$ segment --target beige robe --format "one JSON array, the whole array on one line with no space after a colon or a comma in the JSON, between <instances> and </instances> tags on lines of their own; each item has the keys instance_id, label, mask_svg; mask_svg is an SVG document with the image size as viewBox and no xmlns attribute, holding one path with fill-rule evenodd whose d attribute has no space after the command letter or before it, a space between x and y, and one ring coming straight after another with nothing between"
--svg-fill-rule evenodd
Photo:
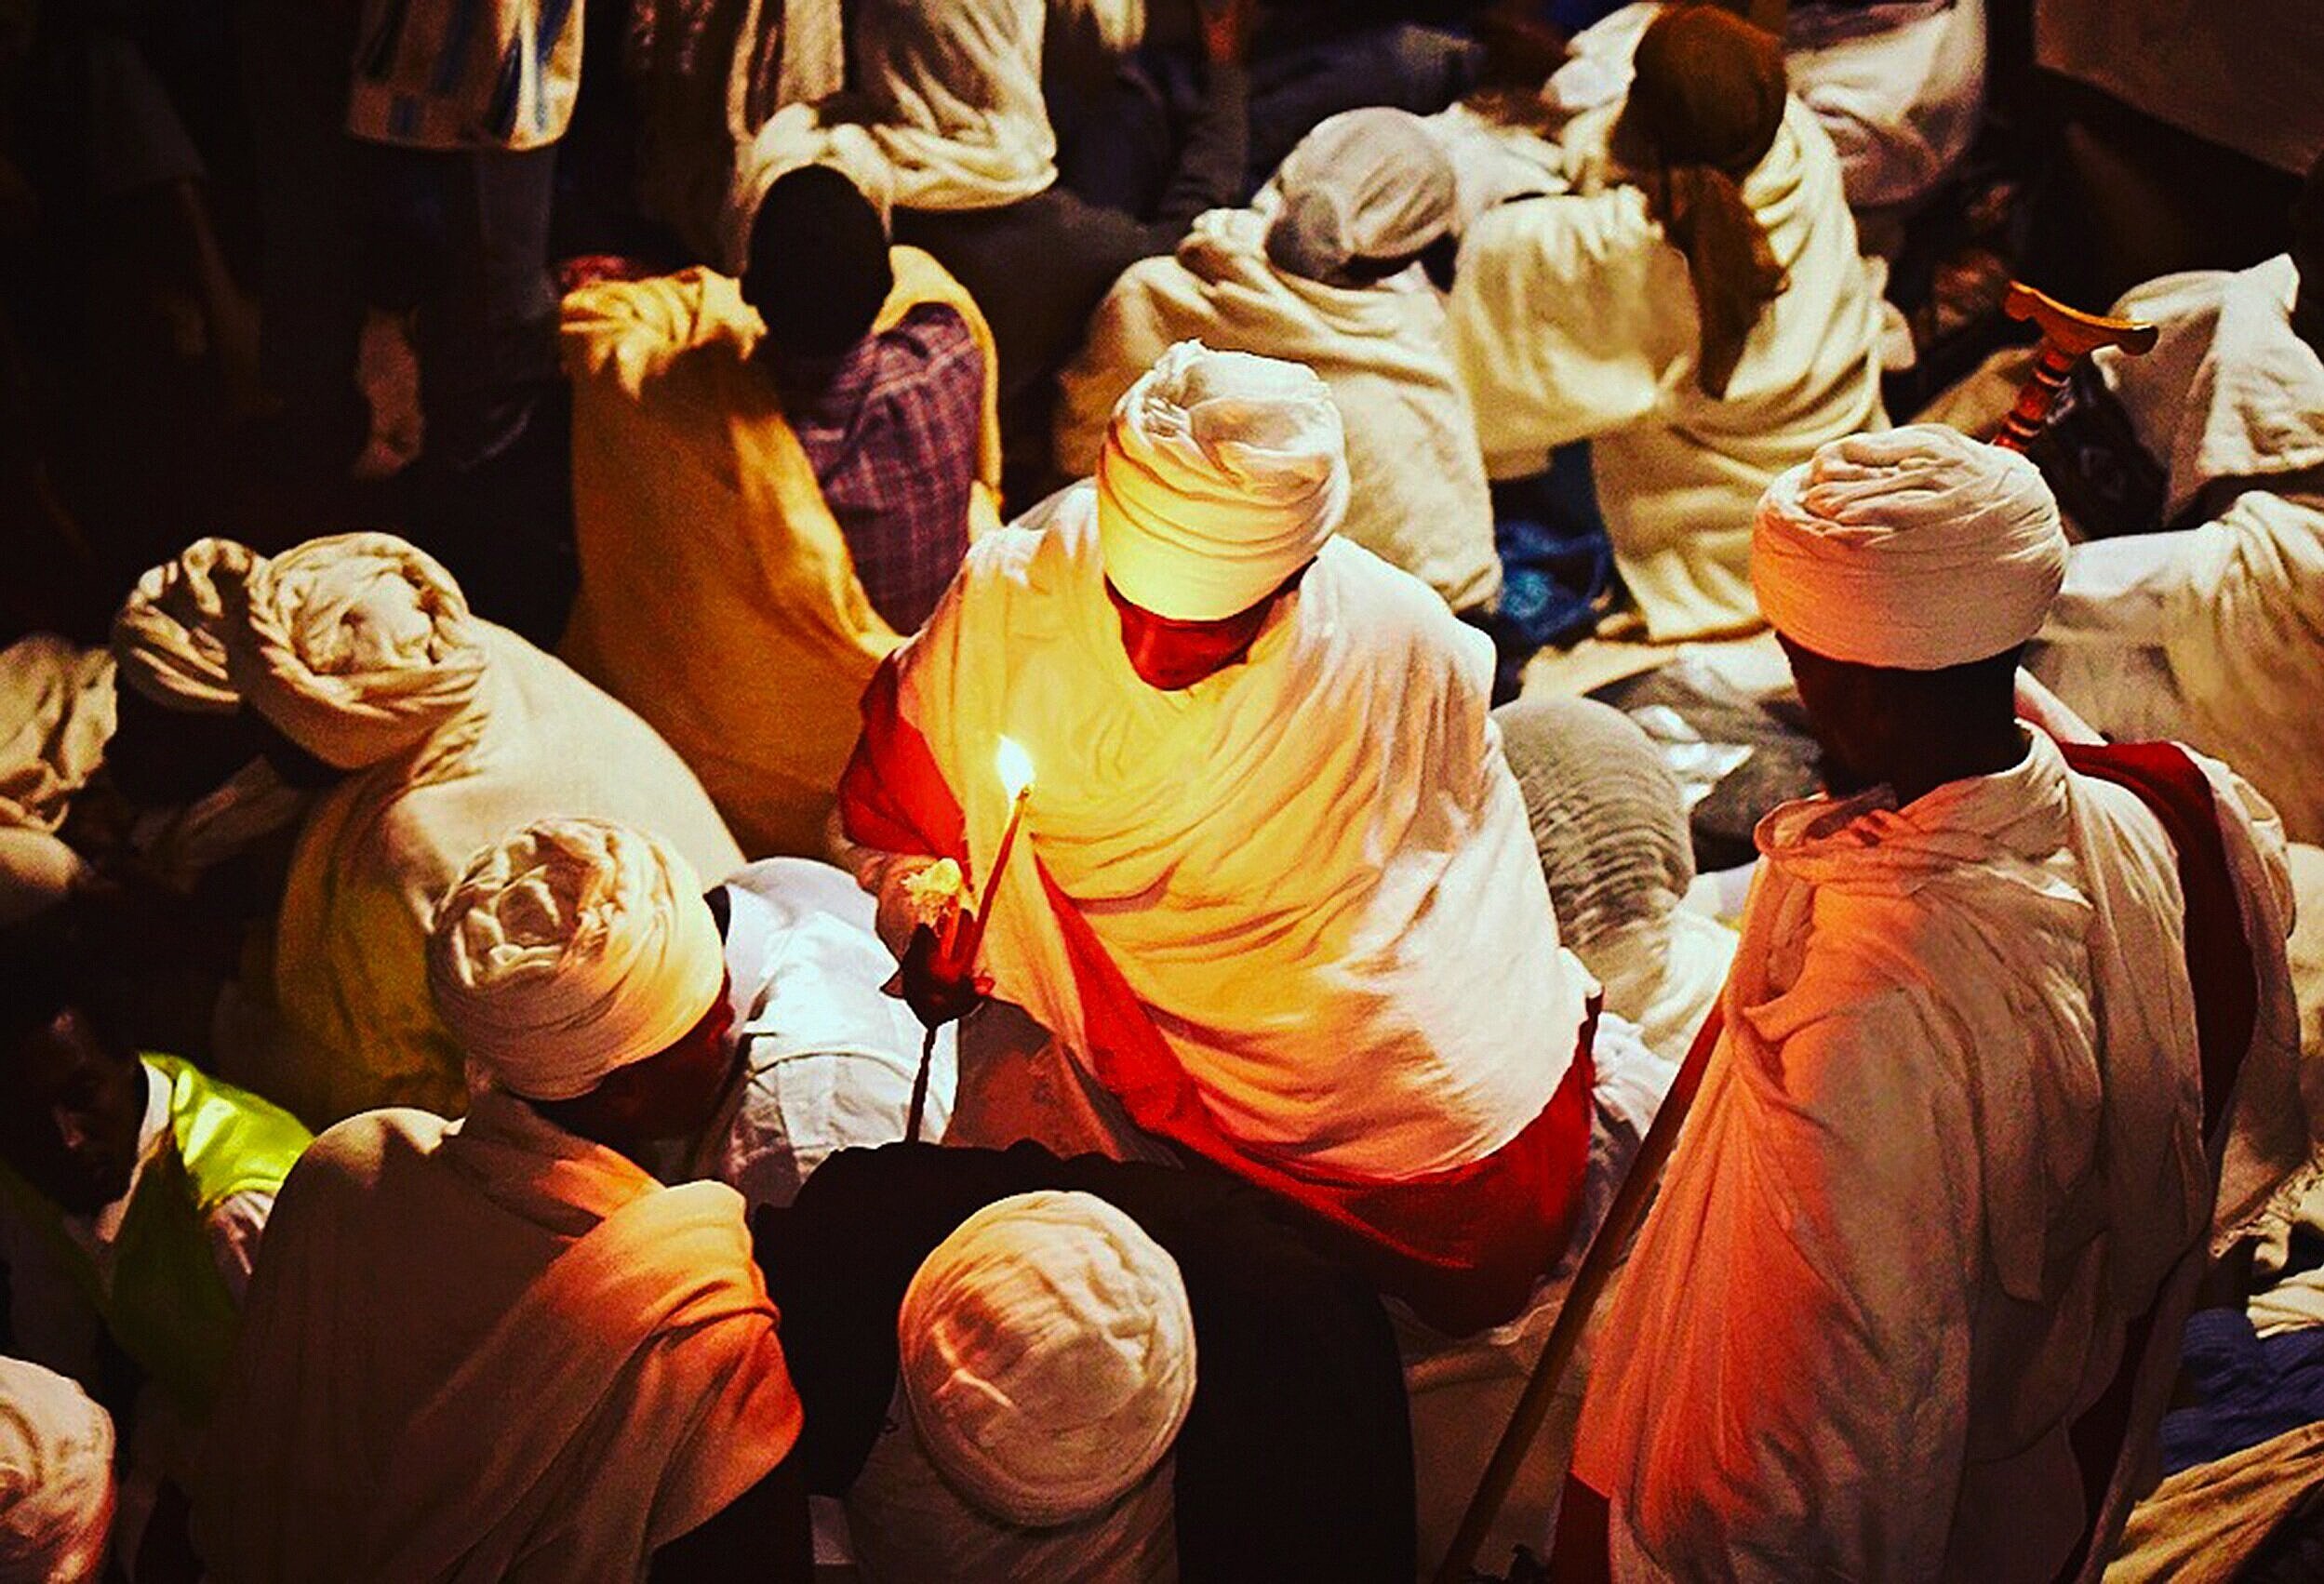
<instances>
[{"instance_id":1,"label":"beige robe","mask_svg":"<svg viewBox=\"0 0 2324 1584\"><path fill-rule=\"evenodd\" d=\"M1577 1475L1609 1497L1615 1577L2052 1579L2082 1527L2081 1481L2066 1430L2116 1375L2130 1318L2157 1310L2131 1405L2132 1468L2160 1420L2194 1282L2211 1248L2258 1223L2304 1149L2293 1011L2280 949L2288 897L2279 832L2216 771L2222 828L2260 972L2260 1025L2237 1090L2216 1195L2207 1149L2176 858L2159 825L2126 790L2072 776L2046 737L2014 770L1943 786L1900 811L1884 792L1786 805L1768 817L1722 1038L1611 1311L1574 1459ZM2120 1467L2105 1520L2115 1533L2132 1492Z\"/></svg>"},{"instance_id":2,"label":"beige robe","mask_svg":"<svg viewBox=\"0 0 2324 1584\"><path fill-rule=\"evenodd\" d=\"M1789 280L1752 329L1724 398L1709 398L1696 380L1699 324L1684 257L1663 238L1639 189L1621 184L1506 205L1480 218L1465 235L1449 309L1454 361L1468 387L1489 473L1503 479L1541 472L1553 447L1586 438L1616 563L1658 642L1758 625L1748 573L1751 514L1767 483L1827 441L1886 424L1879 394L1877 297L1861 258L1830 140L1805 107L1792 100L1773 145L1742 187Z\"/></svg>"},{"instance_id":3,"label":"beige robe","mask_svg":"<svg viewBox=\"0 0 2324 1584\"><path fill-rule=\"evenodd\" d=\"M359 1579L642 1581L654 1550L702 1524L763 1478L790 1452L802 1422L737 1195L719 1184L666 1189L616 1153L549 1125L519 1099L486 1095L462 1124L398 1110L356 1118L320 1138L283 1188L206 1453L195 1534L214 1576L250 1584Z\"/></svg>"},{"instance_id":4,"label":"beige robe","mask_svg":"<svg viewBox=\"0 0 2324 1584\"><path fill-rule=\"evenodd\" d=\"M553 815L614 819L656 832L672 843L707 885L741 865L741 854L698 781L663 740L628 709L515 633L480 622L488 656L473 699L415 748L352 775L315 803L299 837L278 921L274 982L283 1028L279 1040L229 1077L321 1125L382 1104L410 1104L454 1115L465 1102L464 1057L439 1020L426 986L424 948L434 906L478 850L525 823Z\"/></svg>"},{"instance_id":5,"label":"beige robe","mask_svg":"<svg viewBox=\"0 0 2324 1584\"><path fill-rule=\"evenodd\" d=\"M1304 363L1324 379L1343 419L1350 473L1350 504L1340 533L1433 587L1457 611L1488 605L1497 596L1502 576L1476 422L1447 351L1444 301L1418 273L1356 289L1306 280L1276 270L1262 251L1267 220L1254 209L1222 209L1200 216L1173 256L1144 260L1127 270L1099 306L1082 350L1063 372L1055 434L1059 466L1074 477L1093 473L1113 407L1129 387L1174 342L1195 338L1211 347Z\"/></svg>"}]
</instances>

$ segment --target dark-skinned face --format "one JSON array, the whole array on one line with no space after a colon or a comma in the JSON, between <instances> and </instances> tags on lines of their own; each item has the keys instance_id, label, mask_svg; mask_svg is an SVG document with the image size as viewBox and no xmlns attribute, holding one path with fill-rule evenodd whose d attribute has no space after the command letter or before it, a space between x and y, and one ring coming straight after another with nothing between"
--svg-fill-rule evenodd
<instances>
[{"instance_id":1,"label":"dark-skinned face","mask_svg":"<svg viewBox=\"0 0 2324 1584\"><path fill-rule=\"evenodd\" d=\"M127 1193L135 1164L147 1089L143 1068L134 1054L104 1038L80 1011L69 1006L47 1023L21 1034L0 1060L0 1155L38 1191L72 1215L91 1215Z\"/></svg>"},{"instance_id":2,"label":"dark-skinned face","mask_svg":"<svg viewBox=\"0 0 2324 1584\"><path fill-rule=\"evenodd\" d=\"M1869 669L1835 661L1802 647L1779 632L1778 639L1789 660L1795 683L1823 753L1823 768L1829 790L1841 797L1854 794L1877 783L1878 776L1863 766L1878 762L1877 743L1883 730L1883 717L1877 699L1871 698Z\"/></svg>"},{"instance_id":3,"label":"dark-skinned face","mask_svg":"<svg viewBox=\"0 0 2324 1584\"><path fill-rule=\"evenodd\" d=\"M1232 617L1210 620L1190 620L1168 618L1149 612L1125 599L1108 579L1105 590L1120 619L1122 644L1132 667L1141 679L1160 691L1178 691L1191 686L1242 659L1261 632L1280 591Z\"/></svg>"},{"instance_id":4,"label":"dark-skinned face","mask_svg":"<svg viewBox=\"0 0 2324 1584\"><path fill-rule=\"evenodd\" d=\"M673 1045L650 1058L615 1071L588 1094L568 1101L547 1103L541 1108L552 1119L588 1137L637 1141L691 1137L706 1125L728 1092L741 1053L732 1038L733 1014L724 985L705 1015Z\"/></svg>"}]
</instances>

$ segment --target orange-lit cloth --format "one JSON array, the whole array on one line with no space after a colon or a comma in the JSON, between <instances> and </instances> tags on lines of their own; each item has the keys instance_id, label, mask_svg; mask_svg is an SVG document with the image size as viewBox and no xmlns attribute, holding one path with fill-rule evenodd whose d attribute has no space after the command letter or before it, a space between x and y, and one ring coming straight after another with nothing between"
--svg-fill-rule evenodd
<instances>
[{"instance_id":1,"label":"orange-lit cloth","mask_svg":"<svg viewBox=\"0 0 2324 1584\"><path fill-rule=\"evenodd\" d=\"M768 375L752 362L763 328L732 280L701 270L672 277L583 287L564 307L565 360L575 382L575 525L582 583L560 651L574 666L629 703L665 737L701 779L748 855L821 856L822 828L857 729L856 701L877 663L901 640L868 603L843 535ZM922 302L949 306L968 324L984 364L982 419L967 524L971 537L996 526L1000 464L995 352L983 319L960 286L925 253L901 246L890 252L896 285L874 326L884 332Z\"/></svg>"},{"instance_id":2,"label":"orange-lit cloth","mask_svg":"<svg viewBox=\"0 0 2324 1584\"><path fill-rule=\"evenodd\" d=\"M217 1577L287 1583L353 1578L644 1580L652 1551L715 1515L787 1456L802 1421L737 1194L716 1183L666 1189L614 1151L554 1128L513 1097L489 1095L460 1125L405 1110L360 1116L318 1138L280 1195L204 1462L208 1475L195 1500L197 1542Z\"/></svg>"},{"instance_id":3,"label":"orange-lit cloth","mask_svg":"<svg viewBox=\"0 0 2324 1584\"><path fill-rule=\"evenodd\" d=\"M1611 1498L1614 1577L2050 1578L2076 1558L2099 1493L2096 1573L2120 1524L2167 1396L2192 1285L2210 1254L2273 1213L2307 1148L2288 976L2280 832L2237 782L2170 745L2062 752L2037 734L2020 767L1943 786L1900 811L1882 793L1789 805L1770 815L1720 1045L1607 1325L1627 1347L1606 1351L1584 1409L1574 1474Z\"/></svg>"},{"instance_id":4,"label":"orange-lit cloth","mask_svg":"<svg viewBox=\"0 0 2324 1584\"><path fill-rule=\"evenodd\" d=\"M1025 745L1036 775L1016 855L1002 876L983 959L1000 994L1038 1018L1141 1126L1281 1193L1355 1236L1375 1278L1446 1329L1467 1330L1512 1314L1563 1245L1587 1159L1589 1115L1587 977L1562 950L1520 799L1487 712L1490 660L1482 636L1459 625L1429 590L1344 540L1330 540L1239 664L1177 694L1155 691L1130 670L1103 586L1091 494L1085 486L977 547L928 627L881 671L866 699L864 738L842 787L841 812L866 879L878 880L882 855L954 856L982 882L1009 810L992 762L1001 734Z\"/></svg>"}]
</instances>

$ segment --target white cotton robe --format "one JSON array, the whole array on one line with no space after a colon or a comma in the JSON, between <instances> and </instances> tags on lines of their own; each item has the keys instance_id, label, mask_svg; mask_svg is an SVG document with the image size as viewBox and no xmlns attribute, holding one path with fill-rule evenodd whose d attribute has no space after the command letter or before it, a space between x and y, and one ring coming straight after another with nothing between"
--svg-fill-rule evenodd
<instances>
[{"instance_id":1,"label":"white cotton robe","mask_svg":"<svg viewBox=\"0 0 2324 1584\"><path fill-rule=\"evenodd\" d=\"M1020 846L1001 879L983 956L1000 994L1024 1007L1078 1057L1089 1051L1076 979L1035 857L1101 938L1220 1128L1252 1152L1291 1165L1394 1181L1486 1159L1538 1118L1571 1067L1588 978L1562 949L1519 794L1489 715L1489 646L1420 585L1346 539L1330 539L1238 664L1178 693L1155 690L1130 669L1103 585L1093 490L1083 484L972 549L960 579L902 656L901 699L961 804L977 873L992 859L1009 805L991 765L1001 735L1020 740L1035 769ZM877 884L880 855L862 852L861 874Z\"/></svg>"},{"instance_id":2,"label":"white cotton robe","mask_svg":"<svg viewBox=\"0 0 2324 1584\"><path fill-rule=\"evenodd\" d=\"M737 1195L718 1183L665 1188L617 1153L555 1128L514 1098L488 1094L461 1124L403 1110L361 1116L320 1138L283 1188L206 1453L194 1531L214 1576L261 1584L368 1578L643 1581L653 1551L706 1522L773 1470L795 1443L802 1421Z\"/></svg>"},{"instance_id":3,"label":"white cotton robe","mask_svg":"<svg viewBox=\"0 0 2324 1584\"><path fill-rule=\"evenodd\" d=\"M529 820L554 816L610 819L657 832L703 875L725 875L741 866L741 855L697 779L661 739L630 710L551 656L507 630L477 621L487 655L473 696L413 747L352 775L316 801L299 836L277 926L274 985L283 1035L234 1078L319 1126L380 1105L410 1104L454 1115L465 1101L464 1057L437 1017L426 982L425 946L434 907L477 851Z\"/></svg>"},{"instance_id":4,"label":"white cotton robe","mask_svg":"<svg viewBox=\"0 0 2324 1584\"><path fill-rule=\"evenodd\" d=\"M1281 272L1264 255L1265 218L1252 209L1222 209L1199 216L1174 255L1132 264L1101 302L1083 349L1063 372L1055 434L1059 465L1077 476L1093 472L1115 403L1171 345L1182 340L1305 364L1325 380L1343 421L1350 474L1350 506L1339 532L1428 584L1456 611L1489 605L1497 595L1502 576L1476 422L1448 352L1444 300L1418 270L1369 287L1334 286Z\"/></svg>"},{"instance_id":5,"label":"white cotton robe","mask_svg":"<svg viewBox=\"0 0 2324 1584\"><path fill-rule=\"evenodd\" d=\"M2033 666L2037 673L2097 728L2117 738L2175 738L2227 761L2272 801L2295 840L2324 842L2324 734L2316 727L2315 700L2324 689L2324 360L2291 330L2289 317L2299 278L2287 255L2240 272L2196 272L2161 278L2128 293L2114 312L2158 324L2157 348L2141 359L2102 352L2096 363L2145 451L2166 470L2163 521L2175 524L2215 511L2191 527L2077 545Z\"/></svg>"},{"instance_id":6,"label":"white cotton robe","mask_svg":"<svg viewBox=\"0 0 2324 1584\"><path fill-rule=\"evenodd\" d=\"M1553 447L1586 438L1616 562L1657 642L1758 626L1747 569L1752 512L1769 481L1832 439L1887 425L1878 390L1878 299L1859 253L1829 138L1795 99L1770 151L1742 186L1789 281L1751 331L1724 398L1708 397L1696 379L1700 329L1685 257L1664 238L1639 189L1625 184L1509 204L1480 218L1464 237L1449 311L1454 361L1469 391L1489 475L1515 478L1542 471Z\"/></svg>"},{"instance_id":7,"label":"white cotton robe","mask_svg":"<svg viewBox=\"0 0 2324 1584\"><path fill-rule=\"evenodd\" d=\"M1722 1039L1609 1317L1576 1450L1575 1473L1609 1497L1615 1577L2051 1579L2082 1527L2081 1481L2066 1431L2117 1372L2128 1320L2160 1303L2131 1410L2133 1438L2150 1438L2160 1418L2192 1281L2211 1245L2214 1210L2175 857L2161 826L2127 790L2071 775L2050 739L2034 733L2025 761L2002 774L1946 784L1899 811L1886 792L1789 804L1768 816ZM2242 789L2208 765L2263 981L2260 1028L2244 1072L2236 1125L2260 1090L2299 1117L2289 987L2265 935L2284 929L2281 832L2245 819ZM2231 1141L2216 1213L2230 1231L2251 1221L2287 1166L2250 1173L2250 1153Z\"/></svg>"}]
</instances>

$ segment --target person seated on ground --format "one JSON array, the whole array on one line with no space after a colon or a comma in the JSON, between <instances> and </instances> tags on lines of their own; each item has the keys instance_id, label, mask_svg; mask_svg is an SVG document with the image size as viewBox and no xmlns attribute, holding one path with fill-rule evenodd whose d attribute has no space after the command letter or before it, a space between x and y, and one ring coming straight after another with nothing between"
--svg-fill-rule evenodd
<instances>
[{"instance_id":1,"label":"person seated on ground","mask_svg":"<svg viewBox=\"0 0 2324 1584\"><path fill-rule=\"evenodd\" d=\"M234 690L305 765L327 782L301 823L276 925L272 985L278 1036L228 1074L320 1125L385 1102L416 1102L454 1113L463 1101L462 1058L428 998L423 972L427 918L469 854L514 823L554 813L628 818L665 833L689 860L716 874L737 868L741 856L694 776L661 739L627 709L521 637L472 616L460 588L435 560L393 535L349 534L311 540L272 559L217 568L220 630Z\"/></svg>"},{"instance_id":2,"label":"person seated on ground","mask_svg":"<svg viewBox=\"0 0 2324 1584\"><path fill-rule=\"evenodd\" d=\"M1122 271L1141 259L1169 254L1197 214L1239 201L1246 152L1244 61L1256 9L1253 0L1229 0L1202 13L1208 87L1153 220L1091 204L1057 182L1055 138L1040 94L1044 0L990 0L979 6L932 6L907 0L865 0L850 20L849 52L868 104L865 128L891 179L894 239L929 253L958 279L987 317L996 347L1007 499L1020 509L1051 488L1050 424L1058 372L1080 344L1090 313Z\"/></svg>"},{"instance_id":3,"label":"person seated on ground","mask_svg":"<svg viewBox=\"0 0 2324 1584\"><path fill-rule=\"evenodd\" d=\"M1665 10L1638 41L1636 77L1613 129L1617 183L1505 205L1481 217L1464 236L1450 301L1451 345L1476 411L1489 475L1509 480L1542 473L1553 448L1585 438L1616 565L1655 642L1756 626L1747 577L1751 510L1767 483L1824 442L1880 424L1877 299L1860 258L1829 139L1785 88L1782 51L1773 38L1713 6Z\"/></svg>"},{"instance_id":4,"label":"person seated on ground","mask_svg":"<svg viewBox=\"0 0 2324 1584\"><path fill-rule=\"evenodd\" d=\"M846 1498L859 1559L870 1579L1405 1579L1413 1577L1412 1455L1394 1338L1383 1308L1364 1282L1318 1253L1276 1199L1214 1171L1057 1155L1026 1142L1004 1151L906 1144L835 1154L788 1208L755 1218L755 1249L784 1319L785 1347L808 1417L798 1451L812 1490Z\"/></svg>"},{"instance_id":5,"label":"person seated on ground","mask_svg":"<svg viewBox=\"0 0 2324 1584\"><path fill-rule=\"evenodd\" d=\"M2196 272L2165 277L2130 292L2113 313L2158 325L2161 339L2144 358L2103 349L2073 384L2075 442L2035 451L2078 512L2077 526L2101 538L2072 550L2063 594L2030 663L2034 672L2098 729L2114 737L2171 736L2228 761L2276 805L2295 839L2324 842L2324 734L2317 730L2313 703L2324 683L2324 159L2317 161L2296 209L2291 250L2241 272Z\"/></svg>"},{"instance_id":6,"label":"person seated on ground","mask_svg":"<svg viewBox=\"0 0 2324 1584\"><path fill-rule=\"evenodd\" d=\"M951 579L973 533L996 526L1000 452L992 339L973 301L926 253L887 244L878 209L835 168L808 165L775 179L757 210L750 264L738 281L698 268L672 277L592 285L568 295L562 313L567 366L574 380L574 490L581 589L560 654L637 711L699 774L749 856L815 853L856 730L855 704L878 660L923 620Z\"/></svg>"},{"instance_id":7,"label":"person seated on ground","mask_svg":"<svg viewBox=\"0 0 2324 1584\"><path fill-rule=\"evenodd\" d=\"M1636 1025L1649 1047L1670 1062L1679 1062L1715 1004L1735 952L1736 936L1714 918L1683 904L1696 875L1687 813L1677 782L1646 734L1622 712L1591 700L1554 697L1519 699L1494 711L1507 758L1522 793L1563 940L1601 985L1606 1011Z\"/></svg>"},{"instance_id":8,"label":"person seated on ground","mask_svg":"<svg viewBox=\"0 0 2324 1584\"><path fill-rule=\"evenodd\" d=\"M92 1584L104 1575L116 1500L113 1463L115 1443L113 1420L73 1381L33 1364L0 1356L0 1577L31 1584Z\"/></svg>"},{"instance_id":9,"label":"person seated on ground","mask_svg":"<svg viewBox=\"0 0 2324 1584\"><path fill-rule=\"evenodd\" d=\"M1932 426L1838 441L1770 487L1754 532L1754 582L1836 774L1833 792L1779 807L1759 827L1762 860L1706 1078L1606 1322L1609 1338L1585 1403L1557 1543L1564 1577L1613 1577L1736 1576L2037 1580L2096 1576L2147 1467L2193 1290L2211 1253L2246 1234L2309 1150L2284 948L2287 898L2281 837L2264 805L2223 768L2170 744L2062 746L2016 716L2016 660L2060 585L2067 549L2047 486L2023 458Z\"/></svg>"},{"instance_id":10,"label":"person seated on ground","mask_svg":"<svg viewBox=\"0 0 2324 1584\"><path fill-rule=\"evenodd\" d=\"M32 634L0 651L0 928L14 925L61 901L88 882L91 867L65 833L77 796L100 769L114 722L114 664L103 650L85 650L54 633Z\"/></svg>"},{"instance_id":11,"label":"person seated on ground","mask_svg":"<svg viewBox=\"0 0 2324 1584\"><path fill-rule=\"evenodd\" d=\"M864 733L839 798L848 861L893 922L913 916L899 894L946 858L984 885L1012 801L992 770L999 739L1018 741L1035 772L1015 863L999 875L978 972L1036 1020L1140 1129L1282 1194L1337 1230L1364 1271L1440 1328L1462 1333L1514 1314L1567 1241L1588 1154L1590 1069L1586 975L1562 950L1518 797L1488 712L1491 646L1417 580L1335 534L1350 492L1339 417L1320 379L1299 366L1181 343L1120 401L1094 479L976 546L927 628L884 664L866 695ZM923 926L905 952L906 988L928 1017L958 1012L976 992Z\"/></svg>"},{"instance_id":12,"label":"person seated on ground","mask_svg":"<svg viewBox=\"0 0 2324 1584\"><path fill-rule=\"evenodd\" d=\"M881 992L897 972L897 961L876 933L874 904L846 872L810 859L778 858L748 865L708 892L707 899L724 940L730 1022L727 1036L738 1058L728 1094L708 1125L683 1152L684 1177L712 1177L740 1191L751 1210L791 1204L808 1177L835 1151L902 1140L923 1051L924 1026L901 1001ZM956 1084L955 1028L948 1023L934 1030L920 1137L934 1142L944 1138Z\"/></svg>"},{"instance_id":13,"label":"person seated on ground","mask_svg":"<svg viewBox=\"0 0 2324 1584\"><path fill-rule=\"evenodd\" d=\"M486 1085L461 1123L402 1108L363 1114L325 1132L284 1187L215 1419L194 1511L195 1538L214 1577L240 1578L447 1577L626 1579L714 1577L811 1576L805 1506L791 1454L801 1418L737 1193L715 1182L667 1188L633 1162L648 1142L699 1128L730 1070L721 942L694 872L661 837L599 820L549 819L510 833L476 856L445 897L427 947L428 978L443 1018Z\"/></svg>"},{"instance_id":14,"label":"person seated on ground","mask_svg":"<svg viewBox=\"0 0 2324 1584\"><path fill-rule=\"evenodd\" d=\"M1457 203L1452 166L1422 120L1401 110L1354 110L1324 122L1295 149L1275 180L1281 202L1271 220L1255 209L1221 209L1200 216L1174 256L1147 259L1126 271L1099 306L1081 351L1062 375L1055 445L1060 466L1079 475L1094 469L1115 402L1169 345L1183 339L1305 364L1324 379L1345 422L1351 490L1342 535L1428 583L1458 612L1490 610L1502 574L1474 416L1445 349L1444 302L1418 267L1421 255L1446 238Z\"/></svg>"},{"instance_id":15,"label":"person seated on ground","mask_svg":"<svg viewBox=\"0 0 2324 1584\"><path fill-rule=\"evenodd\" d=\"M209 1416L276 1192L309 1141L307 1130L289 1114L169 1055L136 1052L100 1014L110 996L83 952L45 916L13 933L0 952L0 1264L6 1264L16 1351L93 1382L100 1334L155 1384L176 1428L197 1431Z\"/></svg>"},{"instance_id":16,"label":"person seated on ground","mask_svg":"<svg viewBox=\"0 0 2324 1584\"><path fill-rule=\"evenodd\" d=\"M1844 191L1868 247L1889 253L1902 241L1902 222L1943 184L1968 153L1982 121L1986 60L1985 0L1796 0L1788 7L1710 0L1780 36L1791 90L1827 133L1838 160ZM1568 58L1543 89L1543 97L1568 123L1575 150L1602 136L1612 113L1629 88L1638 39L1666 7L1662 0L1636 0L1598 20L1570 39Z\"/></svg>"}]
</instances>

